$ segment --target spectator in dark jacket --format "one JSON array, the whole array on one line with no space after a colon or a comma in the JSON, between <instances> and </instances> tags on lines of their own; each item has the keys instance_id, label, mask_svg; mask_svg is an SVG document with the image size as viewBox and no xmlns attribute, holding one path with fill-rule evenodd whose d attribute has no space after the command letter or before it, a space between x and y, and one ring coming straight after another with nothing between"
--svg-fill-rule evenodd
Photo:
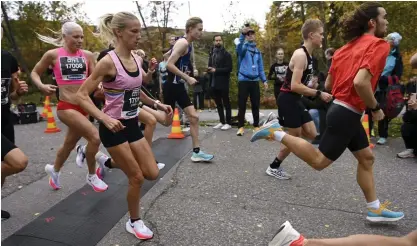
<instances>
[{"instance_id":1,"label":"spectator in dark jacket","mask_svg":"<svg viewBox=\"0 0 417 246\"><path fill-rule=\"evenodd\" d=\"M402 151L396 155L400 158L415 158L417 155L417 104L416 93L412 93L406 107L406 112L403 117L403 124L401 127L401 134L405 144L406 150Z\"/></svg>"},{"instance_id":2,"label":"spectator in dark jacket","mask_svg":"<svg viewBox=\"0 0 417 246\"><path fill-rule=\"evenodd\" d=\"M388 82L390 77L397 76L400 80L403 72L403 62L400 54L399 47L400 40L403 38L397 33L391 33L387 36L387 40L391 46L391 50L387 58L385 67L378 82L375 97L383 109L386 102ZM385 118L378 122L378 134L380 138L378 139L377 144L383 145L387 142L388 134L389 123L391 119ZM373 122L371 117L369 117L370 129L372 131Z\"/></svg>"},{"instance_id":3,"label":"spectator in dark jacket","mask_svg":"<svg viewBox=\"0 0 417 246\"><path fill-rule=\"evenodd\" d=\"M227 130L231 128L231 107L229 95L230 74L232 71L232 59L230 53L226 51L223 45L222 36L216 34L213 38L214 46L210 53L207 72L209 73L209 81L212 94L214 97L220 119L220 123L213 127L216 129ZM224 107L226 112L226 119L224 113Z\"/></svg>"}]
</instances>

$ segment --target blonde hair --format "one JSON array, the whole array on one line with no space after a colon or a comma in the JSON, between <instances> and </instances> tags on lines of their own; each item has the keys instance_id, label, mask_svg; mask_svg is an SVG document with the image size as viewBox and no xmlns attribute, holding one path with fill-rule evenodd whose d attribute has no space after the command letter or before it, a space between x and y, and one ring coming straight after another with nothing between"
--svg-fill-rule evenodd
<instances>
[{"instance_id":1,"label":"blonde hair","mask_svg":"<svg viewBox=\"0 0 417 246\"><path fill-rule=\"evenodd\" d=\"M70 35L74 29L78 28L82 30L83 30L81 26L75 22L67 22L62 25L61 32L52 30L48 28L47 29L51 31L56 37L56 38L41 35L35 32L38 38L39 39L44 42L47 43L51 44L58 47L62 47L64 43L63 35Z\"/></svg>"},{"instance_id":2,"label":"blonde hair","mask_svg":"<svg viewBox=\"0 0 417 246\"><path fill-rule=\"evenodd\" d=\"M315 32L321 27L323 27L323 23L318 19L307 19L303 25L301 30L303 39L305 40L309 39L308 38L309 33L314 32Z\"/></svg>"},{"instance_id":3,"label":"blonde hair","mask_svg":"<svg viewBox=\"0 0 417 246\"><path fill-rule=\"evenodd\" d=\"M114 29L124 29L126 26L126 20L131 20L133 19L138 20L138 18L133 14L129 12L119 12L115 14L106 14L100 17L99 22L98 30L99 32L97 35L105 41L108 45L113 44L115 44L116 40L116 36L114 32Z\"/></svg>"},{"instance_id":4,"label":"blonde hair","mask_svg":"<svg viewBox=\"0 0 417 246\"><path fill-rule=\"evenodd\" d=\"M202 24L203 22L201 18L197 17L192 17L188 19L186 23L185 30L186 28L186 33L190 32L189 31L189 29L196 27L197 25L201 23Z\"/></svg>"}]
</instances>

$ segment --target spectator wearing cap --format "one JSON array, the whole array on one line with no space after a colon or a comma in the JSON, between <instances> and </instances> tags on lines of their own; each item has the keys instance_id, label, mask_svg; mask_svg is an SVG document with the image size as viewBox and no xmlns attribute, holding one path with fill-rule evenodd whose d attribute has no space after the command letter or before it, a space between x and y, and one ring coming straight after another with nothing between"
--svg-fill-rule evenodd
<instances>
[{"instance_id":1,"label":"spectator wearing cap","mask_svg":"<svg viewBox=\"0 0 417 246\"><path fill-rule=\"evenodd\" d=\"M386 64L379 80L377 86L375 97L383 109L386 101L387 96L387 92L388 82L390 78L394 81L395 76L400 80L403 73L403 63L399 48L399 45L402 38L400 34L396 32L390 34L385 38L391 47L390 52L386 60ZM390 119L386 117L384 119L378 122L378 132L379 138L376 144L382 145L386 144L388 136L388 131ZM372 131L373 122L370 116L370 130Z\"/></svg>"},{"instance_id":2,"label":"spectator wearing cap","mask_svg":"<svg viewBox=\"0 0 417 246\"><path fill-rule=\"evenodd\" d=\"M266 76L264 70L262 54L256 46L255 39L255 32L251 27L247 26L242 30L236 49L236 52L238 56L238 108L239 106L238 115L238 125L239 129L237 133L238 136L243 136L244 132L244 124L246 109L246 103L249 96L250 98L254 122L253 125L255 128L259 127L260 92L259 81L263 82L265 89L268 87Z\"/></svg>"}]
</instances>

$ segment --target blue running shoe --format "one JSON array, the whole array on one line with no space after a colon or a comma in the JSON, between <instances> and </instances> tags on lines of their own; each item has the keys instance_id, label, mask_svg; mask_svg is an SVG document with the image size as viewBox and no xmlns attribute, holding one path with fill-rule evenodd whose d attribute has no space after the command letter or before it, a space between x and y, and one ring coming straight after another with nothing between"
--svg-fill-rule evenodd
<instances>
[{"instance_id":1,"label":"blue running shoe","mask_svg":"<svg viewBox=\"0 0 417 246\"><path fill-rule=\"evenodd\" d=\"M269 123L263 126L258 130L254 132L250 140L252 142L254 142L261 139L270 140L268 141L274 140L274 132L277 131L282 131L282 128L279 123L278 120L274 120Z\"/></svg>"},{"instance_id":2,"label":"blue running shoe","mask_svg":"<svg viewBox=\"0 0 417 246\"><path fill-rule=\"evenodd\" d=\"M197 153L193 152L193 154L191 158L192 161L195 162L210 162L214 157L214 155L207 154L200 150L199 153Z\"/></svg>"},{"instance_id":3,"label":"blue running shoe","mask_svg":"<svg viewBox=\"0 0 417 246\"><path fill-rule=\"evenodd\" d=\"M379 209L376 210L368 208L367 220L373 222L392 222L397 221L405 217L403 212L394 212L387 209L387 207L391 204L388 200L382 204L381 204Z\"/></svg>"}]
</instances>

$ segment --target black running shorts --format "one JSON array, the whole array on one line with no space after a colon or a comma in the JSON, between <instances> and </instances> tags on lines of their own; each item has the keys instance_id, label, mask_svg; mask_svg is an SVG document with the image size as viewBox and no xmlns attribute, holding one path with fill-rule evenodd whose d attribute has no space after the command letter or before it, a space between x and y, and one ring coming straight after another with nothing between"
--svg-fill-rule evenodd
<instances>
[{"instance_id":1,"label":"black running shorts","mask_svg":"<svg viewBox=\"0 0 417 246\"><path fill-rule=\"evenodd\" d=\"M361 121L361 115L337 104L332 103L327 113L327 126L325 132L321 138L321 142L318 149L329 159L333 161L337 160L342 155L347 147L352 153L367 148L369 145L369 141Z\"/></svg>"},{"instance_id":2,"label":"black running shorts","mask_svg":"<svg viewBox=\"0 0 417 246\"><path fill-rule=\"evenodd\" d=\"M103 123L100 123L99 128L99 133L101 141L106 148L113 147L122 144L126 142L130 143L138 141L144 137L139 127L137 116L136 118L125 120L119 120L125 127L124 129L118 132L114 133L107 128Z\"/></svg>"},{"instance_id":3,"label":"black running shorts","mask_svg":"<svg viewBox=\"0 0 417 246\"><path fill-rule=\"evenodd\" d=\"M16 148L17 148L9 139L2 134L1 137L1 161L4 161L5 156L12 150Z\"/></svg>"},{"instance_id":4,"label":"black running shorts","mask_svg":"<svg viewBox=\"0 0 417 246\"><path fill-rule=\"evenodd\" d=\"M278 97L278 116L280 124L285 127L290 128L298 128L311 121L313 121L308 111L302 103L300 95L290 92L281 92Z\"/></svg>"},{"instance_id":5,"label":"black running shorts","mask_svg":"<svg viewBox=\"0 0 417 246\"><path fill-rule=\"evenodd\" d=\"M163 86L163 92L164 104L170 105L174 110L176 101L181 109L184 109L192 105L192 103L189 97L185 88L185 86L183 83L175 84L174 83L166 82Z\"/></svg>"}]
</instances>

